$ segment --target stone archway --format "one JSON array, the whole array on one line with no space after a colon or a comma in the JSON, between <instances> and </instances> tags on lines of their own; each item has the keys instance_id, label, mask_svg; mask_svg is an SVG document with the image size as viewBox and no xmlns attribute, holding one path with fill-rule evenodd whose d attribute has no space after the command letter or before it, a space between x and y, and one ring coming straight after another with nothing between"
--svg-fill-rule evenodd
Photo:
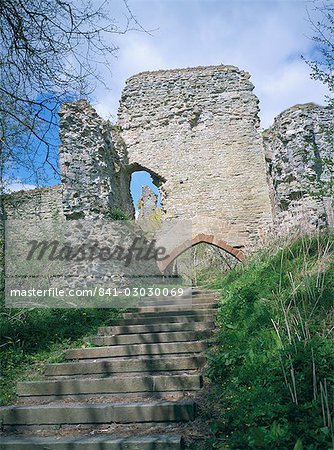
<instances>
[{"instance_id":1,"label":"stone archway","mask_svg":"<svg viewBox=\"0 0 334 450\"><path fill-rule=\"evenodd\" d=\"M206 243L217 247L225 251L233 256L240 261L242 261L246 258L246 254L238 247L234 247L230 245L223 240L218 238L211 234L199 233L192 238L185 241L181 244L174 248L169 252L168 258L162 261L158 261L158 266L161 272L164 273L168 266L179 256L187 250L192 247L198 244L202 243Z\"/></svg>"}]
</instances>

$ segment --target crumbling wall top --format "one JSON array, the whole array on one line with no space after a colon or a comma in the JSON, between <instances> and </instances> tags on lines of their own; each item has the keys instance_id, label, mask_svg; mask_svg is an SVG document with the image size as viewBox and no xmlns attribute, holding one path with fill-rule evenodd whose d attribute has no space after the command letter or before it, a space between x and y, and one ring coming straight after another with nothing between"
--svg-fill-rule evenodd
<instances>
[{"instance_id":1,"label":"crumbling wall top","mask_svg":"<svg viewBox=\"0 0 334 450\"><path fill-rule=\"evenodd\" d=\"M184 68L168 69L159 70L153 71L147 71L141 72L132 76L128 78L127 82L128 81L138 78L150 77L169 76L179 76L185 74L194 74L198 75L200 71L204 74L220 71L225 72L233 72L240 73L249 79L251 75L248 72L242 71L237 67L232 65L221 65L201 66Z\"/></svg>"}]
</instances>

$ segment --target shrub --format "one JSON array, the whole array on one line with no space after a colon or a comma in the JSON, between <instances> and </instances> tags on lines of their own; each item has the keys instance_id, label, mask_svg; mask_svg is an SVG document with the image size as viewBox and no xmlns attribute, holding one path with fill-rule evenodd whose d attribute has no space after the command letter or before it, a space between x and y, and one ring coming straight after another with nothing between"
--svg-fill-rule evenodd
<instances>
[{"instance_id":1,"label":"shrub","mask_svg":"<svg viewBox=\"0 0 334 450\"><path fill-rule=\"evenodd\" d=\"M106 214L107 217L113 220L130 220L130 216L120 208L112 208L108 210Z\"/></svg>"}]
</instances>

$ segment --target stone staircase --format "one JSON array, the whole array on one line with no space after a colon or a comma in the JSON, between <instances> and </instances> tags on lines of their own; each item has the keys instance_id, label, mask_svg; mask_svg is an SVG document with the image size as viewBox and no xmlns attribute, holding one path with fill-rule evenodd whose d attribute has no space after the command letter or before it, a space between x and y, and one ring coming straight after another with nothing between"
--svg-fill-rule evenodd
<instances>
[{"instance_id":1,"label":"stone staircase","mask_svg":"<svg viewBox=\"0 0 334 450\"><path fill-rule=\"evenodd\" d=\"M0 408L0 421L2 429L0 450L168 450L177 450L184 448L182 435L196 418L196 398L203 384L201 370L205 364L204 352L214 323L218 298L216 292L194 289L191 302L172 298L149 298L141 306L124 314L123 318L99 329L97 335L88 338L93 347L70 349L64 354L67 362L47 365L44 381L20 382L17 387L18 401L14 406Z\"/></svg>"}]
</instances>

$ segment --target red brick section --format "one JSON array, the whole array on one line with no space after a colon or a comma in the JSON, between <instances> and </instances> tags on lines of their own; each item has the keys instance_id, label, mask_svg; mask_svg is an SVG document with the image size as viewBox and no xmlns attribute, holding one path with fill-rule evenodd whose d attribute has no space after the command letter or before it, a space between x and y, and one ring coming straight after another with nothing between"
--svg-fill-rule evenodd
<instances>
[{"instance_id":1,"label":"red brick section","mask_svg":"<svg viewBox=\"0 0 334 450\"><path fill-rule=\"evenodd\" d=\"M246 257L245 253L239 248L232 246L228 244L223 240L217 238L213 235L209 235L201 233L191 239L187 240L180 245L176 247L171 251L169 252L169 256L165 260L158 262L159 269L163 273L170 264L179 256L184 252L190 248L200 243L206 243L215 246L224 250L235 257L240 261L243 261Z\"/></svg>"}]
</instances>

